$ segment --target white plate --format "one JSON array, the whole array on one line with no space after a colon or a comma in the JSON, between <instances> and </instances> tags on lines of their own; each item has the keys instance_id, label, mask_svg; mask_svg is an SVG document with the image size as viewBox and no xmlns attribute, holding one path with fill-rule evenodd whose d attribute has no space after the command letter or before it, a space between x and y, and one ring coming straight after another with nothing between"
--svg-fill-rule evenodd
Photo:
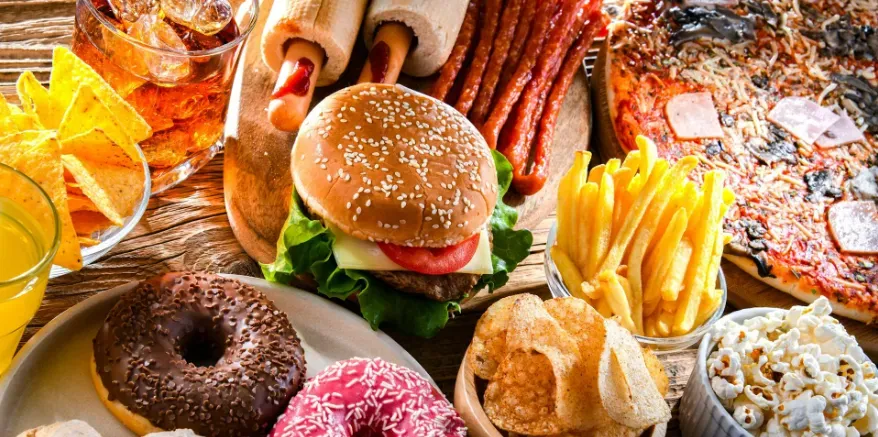
<instances>
[{"instance_id":1,"label":"white plate","mask_svg":"<svg viewBox=\"0 0 878 437\"><path fill-rule=\"evenodd\" d=\"M80 419L89 423L105 436L129 436L133 435L104 408L96 393L91 380L88 363L92 353L92 340L109 311L123 293L135 287L137 283L131 283L98 294L72 307L47 324L25 345L0 382L0 436L14 436L23 430L59 421ZM383 332L372 330L364 319L316 294L248 277L226 275L253 286L261 291L286 313L302 341L307 365L307 376L311 377L334 362L354 357L378 357L416 371L433 383L426 371L398 344Z\"/></svg>"}]
</instances>

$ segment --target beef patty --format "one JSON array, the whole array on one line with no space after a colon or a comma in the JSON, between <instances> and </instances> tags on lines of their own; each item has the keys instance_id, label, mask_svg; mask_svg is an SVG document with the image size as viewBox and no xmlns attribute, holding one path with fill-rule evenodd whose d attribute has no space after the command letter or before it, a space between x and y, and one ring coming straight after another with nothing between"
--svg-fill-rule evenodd
<instances>
[{"instance_id":1,"label":"beef patty","mask_svg":"<svg viewBox=\"0 0 878 437\"><path fill-rule=\"evenodd\" d=\"M419 294L436 301L444 302L462 299L467 293L471 292L481 276L476 274L456 273L441 275L427 275L409 271L369 271L371 275L387 284L393 288L408 293Z\"/></svg>"}]
</instances>

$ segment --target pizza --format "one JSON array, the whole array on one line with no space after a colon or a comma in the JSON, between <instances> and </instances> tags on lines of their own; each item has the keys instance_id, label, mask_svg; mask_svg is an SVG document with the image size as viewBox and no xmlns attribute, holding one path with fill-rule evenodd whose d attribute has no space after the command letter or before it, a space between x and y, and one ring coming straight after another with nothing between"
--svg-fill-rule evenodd
<instances>
[{"instance_id":1,"label":"pizza","mask_svg":"<svg viewBox=\"0 0 878 437\"><path fill-rule=\"evenodd\" d=\"M737 199L727 216L726 231L734 236L724 257L757 278L806 302L823 295L829 297L838 313L865 322L878 321L878 183L878 30L878 0L688 0L681 3L628 1L623 18L612 24L595 72L610 132L601 142L622 152L633 149L636 135L644 135L656 141L661 156L670 160L695 154L701 162L692 177L697 181L710 169L724 169Z\"/></svg>"}]
</instances>

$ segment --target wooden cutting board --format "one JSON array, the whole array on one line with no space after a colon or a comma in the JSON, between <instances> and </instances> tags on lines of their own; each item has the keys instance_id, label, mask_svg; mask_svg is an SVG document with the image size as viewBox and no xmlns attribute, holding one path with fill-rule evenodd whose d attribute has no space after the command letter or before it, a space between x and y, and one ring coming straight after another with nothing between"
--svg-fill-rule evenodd
<instances>
[{"instance_id":1,"label":"wooden cutting board","mask_svg":"<svg viewBox=\"0 0 878 437\"><path fill-rule=\"evenodd\" d=\"M727 281L729 305L738 309L754 307L773 307L786 309L796 305L804 305L801 301L790 295L774 288L745 272L730 262L724 260L722 266ZM604 42L601 46L593 71L592 90L595 100L595 116L597 125L595 147L600 155L605 159L615 157L624 157L625 153L615 133L610 115L609 103L607 98L606 63L608 43ZM872 358L878 358L878 329L860 322L840 317L838 317L848 332L855 336L862 347Z\"/></svg>"},{"instance_id":2,"label":"wooden cutting board","mask_svg":"<svg viewBox=\"0 0 878 437\"><path fill-rule=\"evenodd\" d=\"M232 228L237 238L247 253L259 262L267 263L274 261L277 238L287 215L291 184L289 155L296 135L275 130L268 121L265 109L277 75L262 63L260 39L266 17L272 6L273 0L261 2L259 21L244 49L228 115L225 150L224 177L225 202ZM520 212L518 228L532 228L538 225L556 209L556 190L561 178L572 163L575 151L587 149L591 132L591 108L588 82L584 68L577 76L568 94L558 121L555 143L552 152L550 177L542 191L533 196L524 197L511 193L506 200ZM347 71L335 85L316 89L313 105L331 92L355 83L367 55L365 46L359 39ZM415 89L426 90L432 82L402 77L400 83Z\"/></svg>"}]
</instances>

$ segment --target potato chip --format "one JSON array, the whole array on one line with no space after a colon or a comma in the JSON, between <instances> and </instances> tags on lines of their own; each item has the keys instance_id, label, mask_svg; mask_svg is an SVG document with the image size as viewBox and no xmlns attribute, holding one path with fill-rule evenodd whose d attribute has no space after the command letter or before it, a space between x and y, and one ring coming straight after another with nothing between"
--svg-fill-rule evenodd
<instances>
[{"instance_id":1,"label":"potato chip","mask_svg":"<svg viewBox=\"0 0 878 437\"><path fill-rule=\"evenodd\" d=\"M82 265L82 258L80 248L73 226L67 203L67 192L63 176L63 170L60 157L60 147L57 141L50 132L23 132L19 134L7 136L0 139L0 162L7 164L25 174L39 184L52 200L61 223L61 240L59 249L53 263L72 270L78 270Z\"/></svg>"},{"instance_id":2,"label":"potato chip","mask_svg":"<svg viewBox=\"0 0 878 437\"><path fill-rule=\"evenodd\" d=\"M486 414L494 424L505 430L531 435L548 435L557 434L565 430L566 426L562 423L557 413L557 384L553 370L553 364L546 356L534 351L514 351L509 354L500 365L493 380L489 383L485 393L484 409Z\"/></svg>"},{"instance_id":3,"label":"potato chip","mask_svg":"<svg viewBox=\"0 0 878 437\"><path fill-rule=\"evenodd\" d=\"M120 130L133 142L140 142L150 137L152 133L151 128L132 106L116 93L108 83L87 64L67 49L62 47L56 47L53 54L53 71L50 78L50 94L63 107L71 106L80 87L86 87L91 89L109 111L111 117L105 121L118 126ZM122 146L127 147L124 143L116 142ZM99 126L94 124L88 128Z\"/></svg>"},{"instance_id":4,"label":"potato chip","mask_svg":"<svg viewBox=\"0 0 878 437\"><path fill-rule=\"evenodd\" d=\"M71 213L79 211L84 211L99 212L96 205L87 197L81 194L73 194L68 191L68 206Z\"/></svg>"},{"instance_id":5,"label":"potato chip","mask_svg":"<svg viewBox=\"0 0 878 437\"><path fill-rule=\"evenodd\" d=\"M657 389L662 397L666 397L670 387L670 383L665 368L650 348L643 347L642 350L644 361L652 379L655 384Z\"/></svg>"},{"instance_id":6,"label":"potato chip","mask_svg":"<svg viewBox=\"0 0 878 437\"><path fill-rule=\"evenodd\" d=\"M64 114L64 108L59 106L52 97L49 92L36 78L31 71L26 71L19 78L16 84L16 89L23 109L26 114L37 116L42 125L49 129L57 129Z\"/></svg>"},{"instance_id":7,"label":"potato chip","mask_svg":"<svg viewBox=\"0 0 878 437\"><path fill-rule=\"evenodd\" d=\"M135 162L139 163L139 156L134 146L134 142L123 130L113 117L111 110L103 103L89 86L83 84L75 94L72 102L65 112L58 130L58 136L59 140L65 140L77 135L98 129L104 132L113 142L121 147Z\"/></svg>"},{"instance_id":8,"label":"potato chip","mask_svg":"<svg viewBox=\"0 0 878 437\"><path fill-rule=\"evenodd\" d=\"M62 154L69 154L77 156L80 159L89 160L95 163L103 163L109 165L135 168L136 157L129 156L124 149L114 143L101 129L96 128L61 140Z\"/></svg>"},{"instance_id":9,"label":"potato chip","mask_svg":"<svg viewBox=\"0 0 878 437\"><path fill-rule=\"evenodd\" d=\"M565 331L572 335L577 343L581 356L580 364L585 373L583 378L585 385L582 389L591 394L597 394L597 379L601 353L605 343L606 331L604 324L604 318L592 307L582 300L574 297L552 299L544 302L546 310L560 325Z\"/></svg>"},{"instance_id":10,"label":"potato chip","mask_svg":"<svg viewBox=\"0 0 878 437\"><path fill-rule=\"evenodd\" d=\"M124 222L124 218L131 214L142 196L144 176L140 170L127 167L100 165L88 160L82 160L73 155L62 155L61 159L65 168L72 174L82 190L83 194L93 201L99 211L115 224L121 226Z\"/></svg>"},{"instance_id":11,"label":"potato chip","mask_svg":"<svg viewBox=\"0 0 878 437\"><path fill-rule=\"evenodd\" d=\"M108 220L104 215L98 212L86 211L78 211L71 214L74 229L79 236L90 236L95 232L103 230L113 226L113 223Z\"/></svg>"},{"instance_id":12,"label":"potato chip","mask_svg":"<svg viewBox=\"0 0 878 437\"><path fill-rule=\"evenodd\" d=\"M491 305L480 318L476 326L472 341L467 351L467 359L476 376L486 380L490 380L506 353L506 330L511 312L512 304L521 296L509 296L498 301Z\"/></svg>"},{"instance_id":13,"label":"potato chip","mask_svg":"<svg viewBox=\"0 0 878 437\"><path fill-rule=\"evenodd\" d=\"M615 321L606 320L607 340L601 357L598 384L602 405L613 420L628 427L641 429L670 420L671 416L670 410L652 379L645 363L640 346L631 334Z\"/></svg>"}]
</instances>

